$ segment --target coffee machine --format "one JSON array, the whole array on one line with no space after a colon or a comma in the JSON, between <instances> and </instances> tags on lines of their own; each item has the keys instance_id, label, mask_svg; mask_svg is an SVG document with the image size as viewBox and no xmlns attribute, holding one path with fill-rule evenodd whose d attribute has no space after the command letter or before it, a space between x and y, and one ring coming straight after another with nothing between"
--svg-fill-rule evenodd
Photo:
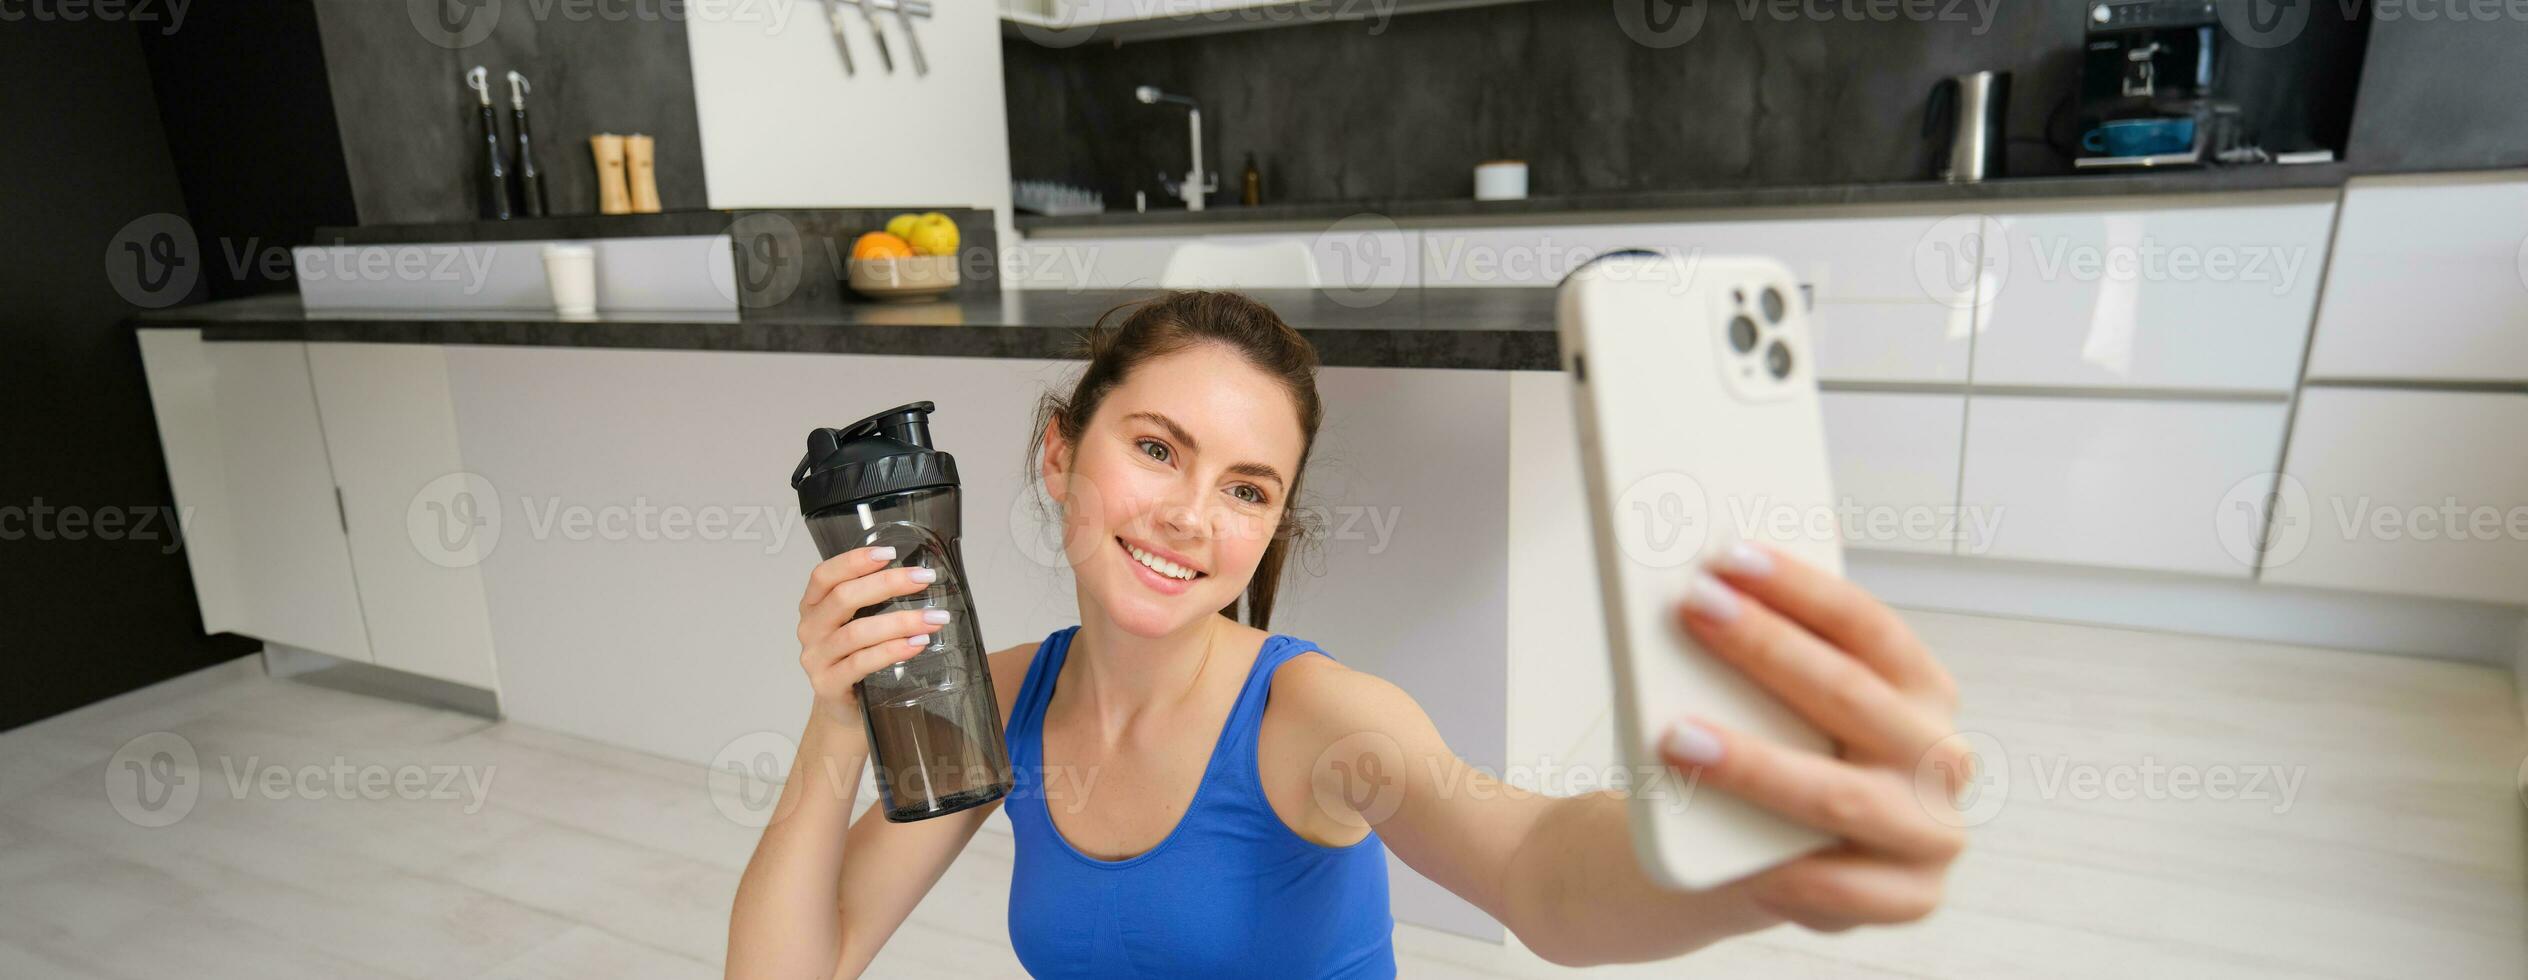
<instances>
[{"instance_id":1,"label":"coffee machine","mask_svg":"<svg viewBox=\"0 0 2528 980\"><path fill-rule=\"evenodd\" d=\"M2189 166L2204 163L2223 52L2215 0L2099 0L2088 7L2079 113L2081 151L2074 164L2081 168Z\"/></svg>"}]
</instances>

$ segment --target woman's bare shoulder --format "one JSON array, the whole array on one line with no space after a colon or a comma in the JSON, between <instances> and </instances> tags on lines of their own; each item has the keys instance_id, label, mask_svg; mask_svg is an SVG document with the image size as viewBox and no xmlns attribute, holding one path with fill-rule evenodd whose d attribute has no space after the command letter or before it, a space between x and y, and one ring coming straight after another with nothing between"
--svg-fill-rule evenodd
<instances>
[{"instance_id":1,"label":"woman's bare shoulder","mask_svg":"<svg viewBox=\"0 0 2528 980\"><path fill-rule=\"evenodd\" d=\"M1418 703L1400 687L1376 674L1344 665L1311 644L1310 649L1289 659L1273 673L1270 706L1289 708L1289 715L1311 729L1354 731L1383 718L1391 721L1425 716Z\"/></svg>"}]
</instances>

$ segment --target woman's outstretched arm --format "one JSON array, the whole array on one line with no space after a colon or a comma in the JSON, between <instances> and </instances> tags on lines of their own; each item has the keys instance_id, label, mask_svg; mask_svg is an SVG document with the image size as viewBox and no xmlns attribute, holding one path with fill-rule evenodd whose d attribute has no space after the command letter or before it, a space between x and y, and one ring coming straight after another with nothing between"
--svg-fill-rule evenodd
<instances>
[{"instance_id":1,"label":"woman's outstretched arm","mask_svg":"<svg viewBox=\"0 0 2528 980\"><path fill-rule=\"evenodd\" d=\"M1956 692L1946 672L1894 614L1857 586L1768 550L1733 551L1680 610L1679 626L1830 735L1841 749L1836 757L1813 753L1703 723L1666 741L1667 762L1703 792L1726 792L1838 838L1838 844L1747 878L1699 891L1670 891L1641 872L1631 842L1628 806L1613 790L1555 799L1504 785L1454 755L1410 696L1381 679L1326 663L1312 664L1294 689L1313 743L1324 747L1310 773L1319 807L1370 823L1404 862L1496 917L1541 957L1567 965L1654 960L1689 952L1719 939L1788 921L1824 931L1920 919L1938 906L1948 866L1964 845L1963 835L1938 813L1973 763L1950 735ZM1926 772L1942 781L1936 788L1916 782Z\"/></svg>"}]
</instances>

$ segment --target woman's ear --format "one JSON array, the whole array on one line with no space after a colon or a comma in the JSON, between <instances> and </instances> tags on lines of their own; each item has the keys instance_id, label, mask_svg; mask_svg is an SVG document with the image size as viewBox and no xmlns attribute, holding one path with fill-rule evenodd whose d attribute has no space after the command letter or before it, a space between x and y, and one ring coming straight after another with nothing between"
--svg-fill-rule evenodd
<instances>
[{"instance_id":1,"label":"woman's ear","mask_svg":"<svg viewBox=\"0 0 2528 980\"><path fill-rule=\"evenodd\" d=\"M1060 505L1065 503L1067 483L1066 477L1070 462L1071 448L1061 435L1061 414L1052 412L1042 439L1043 449L1039 465L1041 481L1053 503Z\"/></svg>"}]
</instances>

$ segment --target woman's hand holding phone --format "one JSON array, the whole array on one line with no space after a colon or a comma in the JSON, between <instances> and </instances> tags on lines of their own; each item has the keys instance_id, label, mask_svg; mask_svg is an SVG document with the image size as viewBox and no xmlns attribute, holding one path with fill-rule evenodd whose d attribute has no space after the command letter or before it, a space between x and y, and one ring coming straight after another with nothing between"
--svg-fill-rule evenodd
<instances>
[{"instance_id":1,"label":"woman's hand holding phone","mask_svg":"<svg viewBox=\"0 0 2528 980\"><path fill-rule=\"evenodd\" d=\"M856 684L870 674L921 653L948 620L949 612L938 609L911 609L865 617L856 615L860 610L893 597L920 592L935 579L936 571L922 567L887 568L896 555L893 547L877 546L847 550L819 563L812 571L799 607L800 662L815 692L818 708L856 732L863 725Z\"/></svg>"},{"instance_id":2,"label":"woman's hand holding phone","mask_svg":"<svg viewBox=\"0 0 2528 980\"><path fill-rule=\"evenodd\" d=\"M1727 885L1773 916L1821 931L1920 919L1941 901L1947 870L1966 842L1952 801L1973 775L1974 757L1953 730L1958 696L1953 679L1899 617L1864 589L1770 548L1740 543L1709 563L1710 575L1697 575L1679 609L1678 623L1711 654L1730 663L1832 738L1839 751L1831 757L1699 720L1682 721L1668 731L1660 746L1669 764L1717 789L1841 839L1834 845Z\"/></svg>"}]
</instances>

